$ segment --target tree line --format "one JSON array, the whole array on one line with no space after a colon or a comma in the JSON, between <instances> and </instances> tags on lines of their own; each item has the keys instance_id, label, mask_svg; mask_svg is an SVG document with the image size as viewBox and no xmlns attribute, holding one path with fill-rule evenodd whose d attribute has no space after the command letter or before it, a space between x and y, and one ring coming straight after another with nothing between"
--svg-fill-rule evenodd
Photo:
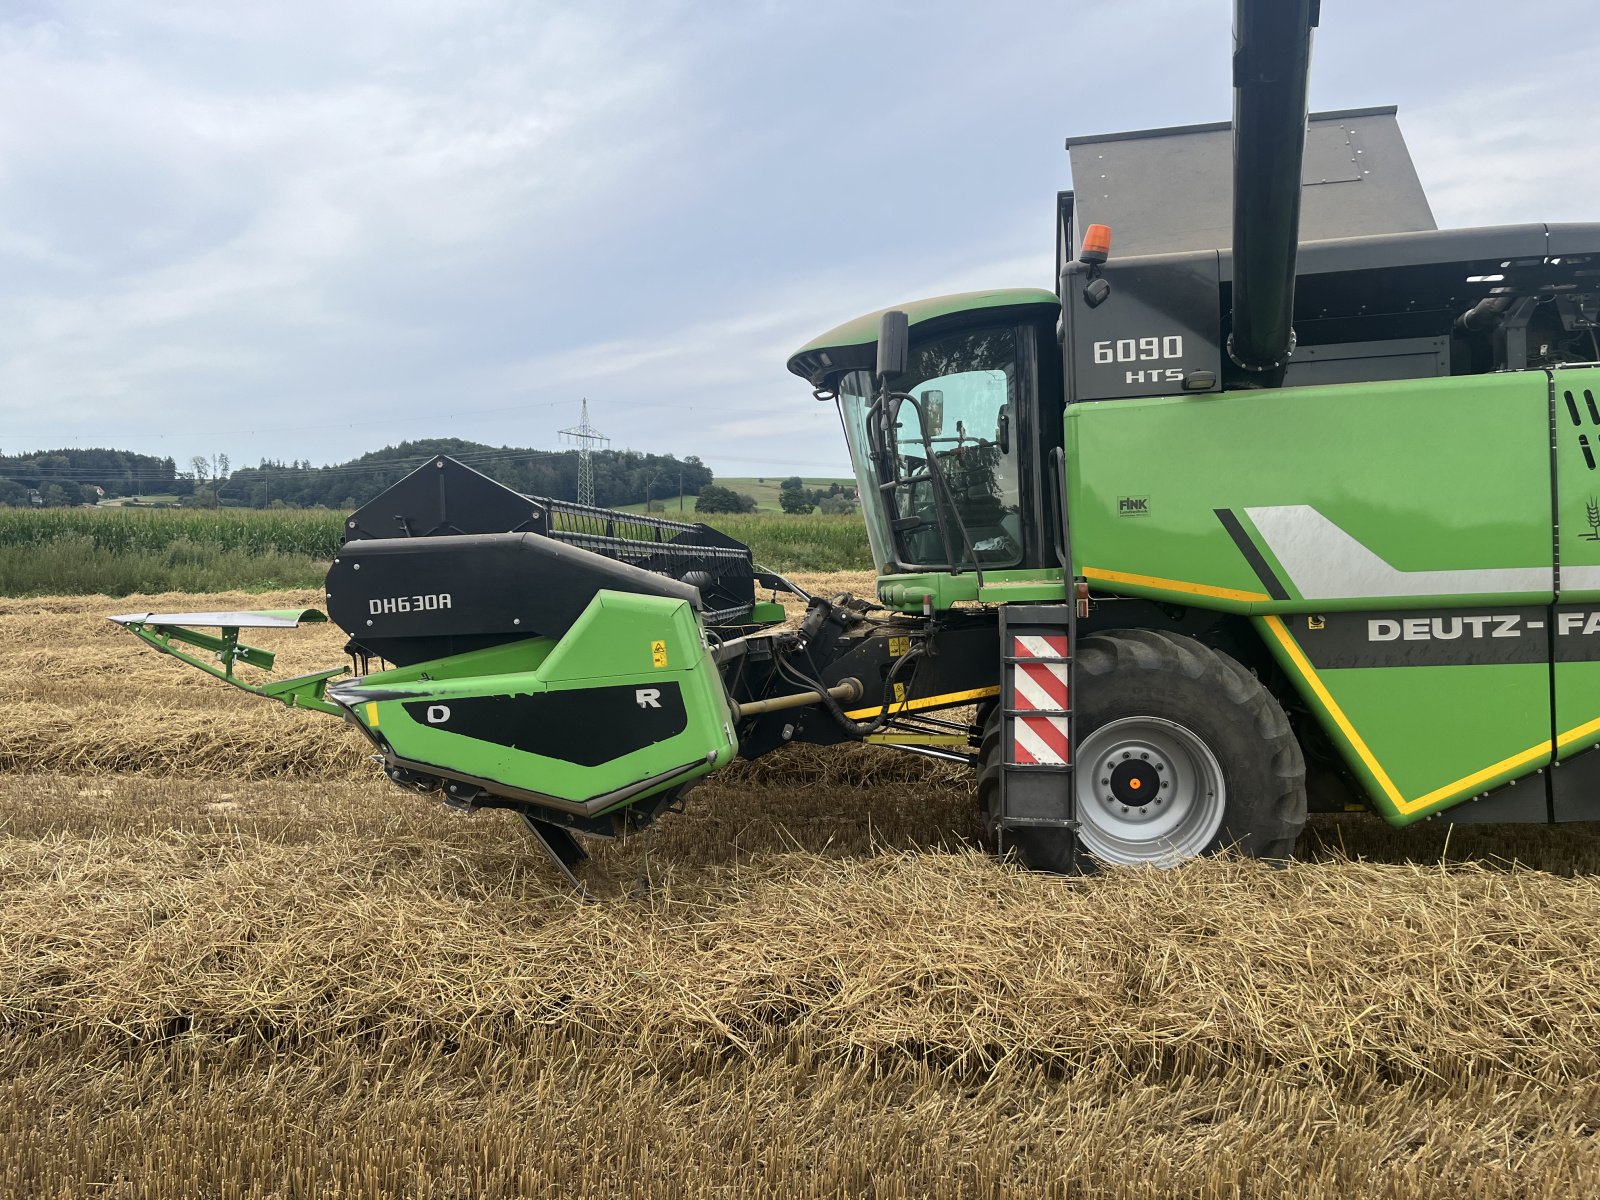
<instances>
[{"instance_id":1,"label":"tree line","mask_svg":"<svg viewBox=\"0 0 1600 1200\"><path fill-rule=\"evenodd\" d=\"M307 464L264 461L255 467L238 468L214 487L221 503L261 508L322 506L346 511L368 501L434 455L449 455L519 492L561 499L577 498L580 452L497 447L455 439L428 439L401 443L328 468L313 468ZM678 496L680 483L685 494L696 495L713 481L713 472L695 456L678 457L629 451L594 451L591 458L596 504L607 508Z\"/></svg>"},{"instance_id":2,"label":"tree line","mask_svg":"<svg viewBox=\"0 0 1600 1200\"><path fill-rule=\"evenodd\" d=\"M233 468L227 455L195 456L182 472L173 460L114 450L63 449L22 456L0 456L0 504L60 506L138 495L172 496L187 504L251 507L321 507L348 510L368 501L433 456L446 453L519 492L562 499L577 498L579 452L491 446L459 439L430 439L398 443L338 464L318 467L308 461L261 460L256 466ZM625 450L594 451L591 459L596 503L606 508L666 499L680 494L696 496L712 485L713 472L695 456L678 457Z\"/></svg>"},{"instance_id":3,"label":"tree line","mask_svg":"<svg viewBox=\"0 0 1600 1200\"><path fill-rule=\"evenodd\" d=\"M95 502L99 499L155 493L182 496L193 493L193 481L179 472L175 459L106 448L72 448L11 455L0 453L0 505L23 506L39 504L53 507Z\"/></svg>"}]
</instances>

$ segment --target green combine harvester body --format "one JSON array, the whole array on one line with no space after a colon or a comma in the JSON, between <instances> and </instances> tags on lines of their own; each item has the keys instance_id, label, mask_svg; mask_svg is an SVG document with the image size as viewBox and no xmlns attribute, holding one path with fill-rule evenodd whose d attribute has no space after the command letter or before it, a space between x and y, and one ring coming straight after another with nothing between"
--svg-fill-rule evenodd
<instances>
[{"instance_id":1,"label":"green combine harvester body","mask_svg":"<svg viewBox=\"0 0 1600 1200\"><path fill-rule=\"evenodd\" d=\"M1600 738L1600 546L1585 518L1594 483L1577 441L1591 425L1570 423L1565 397L1600 391L1600 370L1585 368L1239 393L1199 402L1168 397L1073 408L1067 419L1076 574L1124 595L1245 615L1376 810L1396 825L1415 821L1591 748ZM1553 819L1600 818L1600 806L1555 790ZM1142 515L1125 512L1129 495L1143 499ZM1528 813L1537 820L1545 797L1536 794Z\"/></svg>"},{"instance_id":2,"label":"green combine harvester body","mask_svg":"<svg viewBox=\"0 0 1600 1200\"><path fill-rule=\"evenodd\" d=\"M1261 857L1287 856L1310 808L1372 810L1396 825L1442 814L1457 822L1600 820L1600 685L1600 224L1436 230L1390 108L1306 115L1313 0L1236 0L1233 123L1069 140L1075 175L1095 187L1057 197L1057 290L995 290L925 300L848 321L795 352L788 368L839 409L879 578L875 599L810 597L713 529L519 495L446 458L435 459L352 515L328 581L329 616L349 634L354 676L255 682L271 656L238 643L241 628L290 625L320 614L130 614L116 619L155 647L282 703L343 714L373 742L394 782L463 808L512 807L566 868L583 857L573 833L606 836L647 823L710 771L790 744L866 741L973 765L986 827L1031 866L1070 872L1084 862L1164 863L1229 847ZM766 590L803 600L805 617L791 625Z\"/></svg>"}]
</instances>

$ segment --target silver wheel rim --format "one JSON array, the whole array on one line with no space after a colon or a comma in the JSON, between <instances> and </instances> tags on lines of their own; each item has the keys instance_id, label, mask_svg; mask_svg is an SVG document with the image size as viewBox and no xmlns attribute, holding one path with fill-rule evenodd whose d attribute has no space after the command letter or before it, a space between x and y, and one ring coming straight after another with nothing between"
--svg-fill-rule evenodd
<instances>
[{"instance_id":1,"label":"silver wheel rim","mask_svg":"<svg viewBox=\"0 0 1600 1200\"><path fill-rule=\"evenodd\" d=\"M1227 795L1220 764L1202 739L1186 727L1160 718L1140 716L1114 720L1093 731L1077 748L1076 791L1079 840L1088 854L1111 864L1169 866L1202 853L1221 829Z\"/></svg>"}]
</instances>

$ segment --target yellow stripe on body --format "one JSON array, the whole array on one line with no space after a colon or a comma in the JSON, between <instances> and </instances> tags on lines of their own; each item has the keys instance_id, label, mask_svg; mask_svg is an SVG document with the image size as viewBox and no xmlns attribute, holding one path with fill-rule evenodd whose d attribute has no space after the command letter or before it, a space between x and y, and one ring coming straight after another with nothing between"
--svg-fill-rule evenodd
<instances>
[{"instance_id":1,"label":"yellow stripe on body","mask_svg":"<svg viewBox=\"0 0 1600 1200\"><path fill-rule=\"evenodd\" d=\"M1413 799L1406 800L1325 686L1278 616L1267 615L1264 622L1319 700L1360 757L1397 811L1408 815L1450 797L1454 793L1472 791L1497 776L1544 757L1550 750L1549 742L1543 742ZM1566 744L1584 735L1586 731L1600 730L1600 719L1562 735L1557 744Z\"/></svg>"},{"instance_id":2,"label":"yellow stripe on body","mask_svg":"<svg viewBox=\"0 0 1600 1200\"><path fill-rule=\"evenodd\" d=\"M1001 689L996 686L899 702L891 706L891 715L909 711L941 706L948 706L999 695ZM851 720L878 715L884 711L883 705L874 707L848 711L844 714Z\"/></svg>"},{"instance_id":3,"label":"yellow stripe on body","mask_svg":"<svg viewBox=\"0 0 1600 1200\"><path fill-rule=\"evenodd\" d=\"M1086 567L1083 572L1084 577L1090 580L1114 584L1124 584L1170 591L1190 595L1244 602L1265 601L1271 598L1264 593L1227 588L1118 571Z\"/></svg>"},{"instance_id":4,"label":"yellow stripe on body","mask_svg":"<svg viewBox=\"0 0 1600 1200\"><path fill-rule=\"evenodd\" d=\"M1457 791L1473 791L1496 776L1549 755L1551 745L1546 741L1502 760L1470 775L1457 780L1413 800L1401 811L1412 812L1446 798Z\"/></svg>"},{"instance_id":5,"label":"yellow stripe on body","mask_svg":"<svg viewBox=\"0 0 1600 1200\"><path fill-rule=\"evenodd\" d=\"M1585 741L1600 734L1600 718L1585 723L1558 735L1557 740L1557 748L1564 748L1576 742Z\"/></svg>"},{"instance_id":6,"label":"yellow stripe on body","mask_svg":"<svg viewBox=\"0 0 1600 1200\"><path fill-rule=\"evenodd\" d=\"M379 723L379 713L377 704L373 702L368 702L365 706L368 724L372 727L378 727Z\"/></svg>"}]
</instances>

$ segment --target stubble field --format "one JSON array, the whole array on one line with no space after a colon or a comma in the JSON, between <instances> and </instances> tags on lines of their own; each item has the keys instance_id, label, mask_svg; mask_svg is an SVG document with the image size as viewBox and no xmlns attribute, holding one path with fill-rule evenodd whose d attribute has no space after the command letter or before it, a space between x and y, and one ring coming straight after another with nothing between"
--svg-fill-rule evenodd
<instances>
[{"instance_id":1,"label":"stubble field","mask_svg":"<svg viewBox=\"0 0 1600 1200\"><path fill-rule=\"evenodd\" d=\"M721 773L648 834L596 852L587 901L574 896L505 813L459 817L384 782L356 736L331 719L269 707L157 656L100 618L117 610L310 605L314 593L0 600L0 1195L38 1197L717 1196L1588 1197L1600 1187L1600 840L1593 830L1388 830L1366 821L1317 824L1287 870L1229 861L1071 881L1028 875L981 853L964 773L883 750L793 751ZM285 674L337 663L342 636L325 626L277 636ZM864 590L866 576L799 579L816 590Z\"/></svg>"}]
</instances>

